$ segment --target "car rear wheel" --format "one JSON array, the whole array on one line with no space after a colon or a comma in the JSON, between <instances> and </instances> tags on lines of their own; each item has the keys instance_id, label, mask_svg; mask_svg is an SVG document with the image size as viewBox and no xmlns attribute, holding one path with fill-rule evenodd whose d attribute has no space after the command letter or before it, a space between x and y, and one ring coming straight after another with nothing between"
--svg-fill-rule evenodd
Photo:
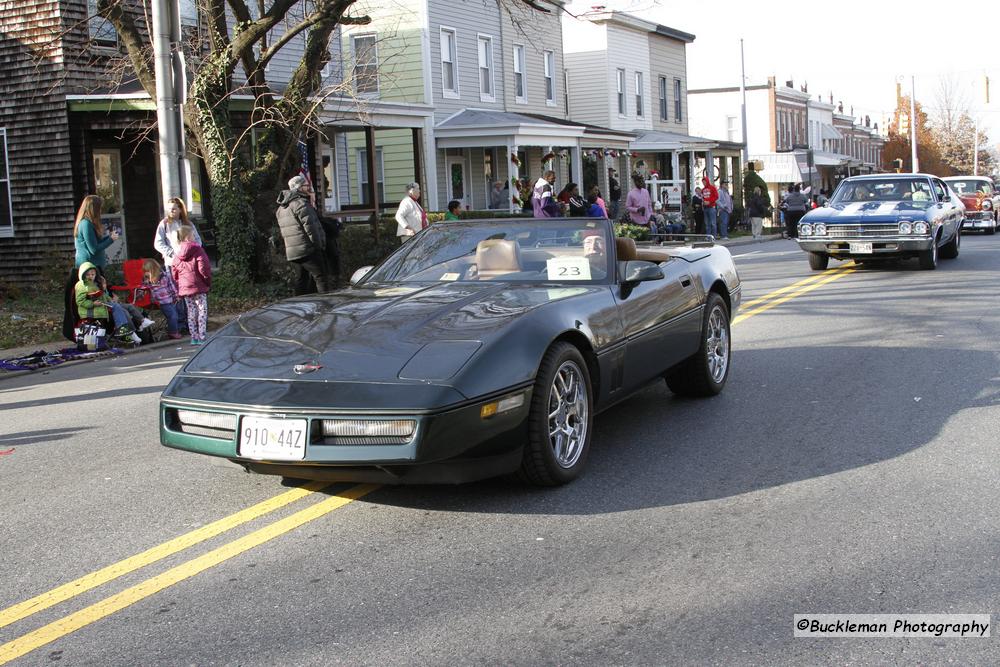
<instances>
[{"instance_id":1,"label":"car rear wheel","mask_svg":"<svg viewBox=\"0 0 1000 667\"><path fill-rule=\"evenodd\" d=\"M961 233L956 232L952 240L945 244L940 251L940 257L944 259L953 259L958 257L960 249L961 239Z\"/></svg>"},{"instance_id":2,"label":"car rear wheel","mask_svg":"<svg viewBox=\"0 0 1000 667\"><path fill-rule=\"evenodd\" d=\"M528 428L528 442L518 475L523 481L540 486L554 486L567 483L579 476L587 459L591 437L593 414L592 386L587 365L579 350L571 344L559 342L548 349L540 365L532 396Z\"/></svg>"},{"instance_id":3,"label":"car rear wheel","mask_svg":"<svg viewBox=\"0 0 1000 667\"><path fill-rule=\"evenodd\" d=\"M818 253L810 252L808 257L810 268L814 270L823 270L827 269L829 262L829 257L830 256Z\"/></svg>"},{"instance_id":4,"label":"car rear wheel","mask_svg":"<svg viewBox=\"0 0 1000 667\"><path fill-rule=\"evenodd\" d=\"M729 312L725 302L718 294L710 291L706 304L702 330L701 345L695 354L668 371L665 375L666 384L674 394L691 397L709 397L721 392L727 380L730 367L731 344Z\"/></svg>"},{"instance_id":5,"label":"car rear wheel","mask_svg":"<svg viewBox=\"0 0 1000 667\"><path fill-rule=\"evenodd\" d=\"M937 268L938 258L938 248L936 239L932 239L932 244L929 249L921 252L918 256L919 268L926 270L933 270Z\"/></svg>"}]
</instances>

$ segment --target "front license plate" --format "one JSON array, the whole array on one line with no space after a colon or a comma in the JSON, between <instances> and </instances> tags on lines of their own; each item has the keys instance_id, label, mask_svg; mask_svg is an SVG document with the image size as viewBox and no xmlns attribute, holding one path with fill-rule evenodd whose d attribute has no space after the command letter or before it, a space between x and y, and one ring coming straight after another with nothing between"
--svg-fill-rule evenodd
<instances>
[{"instance_id":1,"label":"front license plate","mask_svg":"<svg viewBox=\"0 0 1000 667\"><path fill-rule=\"evenodd\" d=\"M307 435L307 419L288 419L253 417L244 417L241 422L240 437L240 455L246 458L262 460L304 460Z\"/></svg>"},{"instance_id":2,"label":"front license plate","mask_svg":"<svg viewBox=\"0 0 1000 667\"><path fill-rule=\"evenodd\" d=\"M855 254L873 254L873 243L853 243L853 242L849 244L849 252Z\"/></svg>"}]
</instances>

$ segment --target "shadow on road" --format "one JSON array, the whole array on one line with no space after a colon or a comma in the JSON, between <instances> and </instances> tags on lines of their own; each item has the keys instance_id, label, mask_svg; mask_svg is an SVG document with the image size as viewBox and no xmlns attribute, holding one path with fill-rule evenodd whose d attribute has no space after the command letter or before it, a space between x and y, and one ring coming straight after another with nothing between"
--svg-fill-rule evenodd
<instances>
[{"instance_id":1,"label":"shadow on road","mask_svg":"<svg viewBox=\"0 0 1000 667\"><path fill-rule=\"evenodd\" d=\"M19 446L40 442L48 442L67 439L87 430L94 428L85 426L77 428L60 428L41 430L28 431L3 435L0 435L0 448L14 446Z\"/></svg>"},{"instance_id":2,"label":"shadow on road","mask_svg":"<svg viewBox=\"0 0 1000 667\"><path fill-rule=\"evenodd\" d=\"M15 409L57 405L84 401L101 400L127 396L135 396L154 393L158 394L163 391L164 383L152 386L128 387L112 390L62 396L17 402L0 404L0 408L6 411Z\"/></svg>"},{"instance_id":3,"label":"shadow on road","mask_svg":"<svg viewBox=\"0 0 1000 667\"><path fill-rule=\"evenodd\" d=\"M496 479L462 486L385 487L363 502L458 512L588 515L658 507L726 498L838 473L900 457L933 441L952 417L962 410L996 405L1000 400L1000 380L996 372L996 358L991 353L953 349L865 347L839 347L744 350L738 356L725 393L710 400L688 400L675 397L659 382L597 417L587 472L573 484L555 489L533 489Z\"/></svg>"}]
</instances>

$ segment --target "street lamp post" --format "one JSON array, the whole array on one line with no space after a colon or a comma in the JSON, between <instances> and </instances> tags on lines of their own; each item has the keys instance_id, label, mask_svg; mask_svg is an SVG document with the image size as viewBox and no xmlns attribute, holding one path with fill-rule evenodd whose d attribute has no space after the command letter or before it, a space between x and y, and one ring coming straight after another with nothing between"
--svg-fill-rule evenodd
<instances>
[{"instance_id":1,"label":"street lamp post","mask_svg":"<svg viewBox=\"0 0 1000 667\"><path fill-rule=\"evenodd\" d=\"M156 90L157 127L162 200L164 204L170 197L180 197L189 204L186 169L183 121L181 110L185 88L185 74L183 60L178 50L181 40L179 7L176 0L152 0L153 46Z\"/></svg>"}]
</instances>

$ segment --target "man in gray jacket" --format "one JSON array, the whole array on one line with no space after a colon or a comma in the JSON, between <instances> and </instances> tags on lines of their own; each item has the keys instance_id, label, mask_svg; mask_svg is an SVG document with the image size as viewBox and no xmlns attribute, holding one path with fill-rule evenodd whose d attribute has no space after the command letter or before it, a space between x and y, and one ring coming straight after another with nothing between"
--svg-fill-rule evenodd
<instances>
[{"instance_id":1,"label":"man in gray jacket","mask_svg":"<svg viewBox=\"0 0 1000 667\"><path fill-rule=\"evenodd\" d=\"M788 238L797 238L798 223L808 210L809 199L806 195L802 194L800 185L796 184L790 190L784 201L786 208L785 215L786 231Z\"/></svg>"},{"instance_id":2,"label":"man in gray jacket","mask_svg":"<svg viewBox=\"0 0 1000 667\"><path fill-rule=\"evenodd\" d=\"M287 260L299 266L299 276L296 288L296 294L306 294L309 290L310 278L315 281L317 292L324 293L331 287L325 257L326 238L319 216L312 203L312 189L307 179L301 175L296 175L288 181L288 190L282 191L278 198L277 221L284 241Z\"/></svg>"}]
</instances>

